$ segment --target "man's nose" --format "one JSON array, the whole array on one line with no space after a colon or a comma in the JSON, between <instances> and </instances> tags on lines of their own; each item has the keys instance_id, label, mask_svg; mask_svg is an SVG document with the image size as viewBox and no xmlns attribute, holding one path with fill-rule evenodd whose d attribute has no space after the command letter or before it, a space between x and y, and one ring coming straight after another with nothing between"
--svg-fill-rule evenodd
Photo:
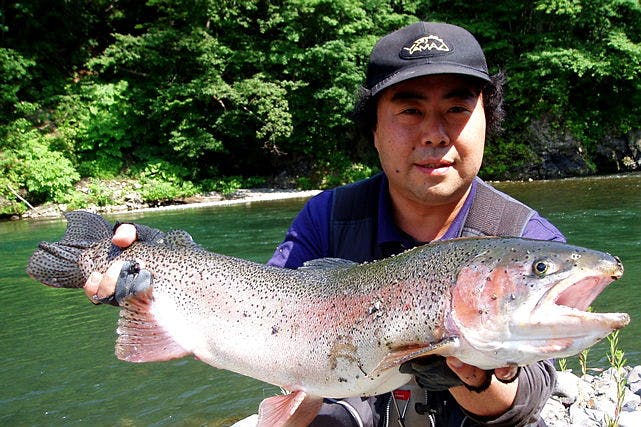
<instances>
[{"instance_id":1,"label":"man's nose","mask_svg":"<svg viewBox=\"0 0 641 427\"><path fill-rule=\"evenodd\" d=\"M450 141L449 137L447 133L444 118L437 114L427 114L423 120L422 135L422 142L427 145L438 145L442 146L449 145Z\"/></svg>"}]
</instances>

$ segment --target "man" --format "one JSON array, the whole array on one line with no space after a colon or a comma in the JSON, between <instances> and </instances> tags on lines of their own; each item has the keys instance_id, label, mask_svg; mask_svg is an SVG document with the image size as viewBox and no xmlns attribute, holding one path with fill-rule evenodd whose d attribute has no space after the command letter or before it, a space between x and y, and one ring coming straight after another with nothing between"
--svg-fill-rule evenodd
<instances>
[{"instance_id":1,"label":"man","mask_svg":"<svg viewBox=\"0 0 641 427\"><path fill-rule=\"evenodd\" d=\"M487 131L499 128L502 115L501 76L490 78L482 49L474 37L464 29L448 24L419 22L403 28L382 38L373 49L355 118L372 140L380 159L383 173L367 180L321 193L309 201L295 219L270 261L272 265L296 269L311 258L338 257L359 261L367 261L386 257L426 242L472 235L510 235L549 240L565 240L560 232L534 211L483 183L477 176L481 164ZM555 381L554 368L546 361L519 369L508 367L487 372L450 357L410 361L400 369L416 376L416 383L409 385L403 393L391 394L364 399L327 400L313 425L387 425L391 418L398 418L401 425L429 425L427 421L441 425L525 425L539 421L538 414L550 394ZM85 288L90 298L99 299L111 295L119 268L116 264L103 278L98 274L92 274ZM123 224L117 231L114 243L127 247L135 238L135 227ZM406 412L404 400L409 393L410 399Z\"/></svg>"}]
</instances>

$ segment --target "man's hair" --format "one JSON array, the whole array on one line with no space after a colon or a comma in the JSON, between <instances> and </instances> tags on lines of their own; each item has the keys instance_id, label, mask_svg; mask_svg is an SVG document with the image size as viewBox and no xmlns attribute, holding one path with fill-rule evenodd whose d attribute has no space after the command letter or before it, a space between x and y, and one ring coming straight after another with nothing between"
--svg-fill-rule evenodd
<instances>
[{"instance_id":1,"label":"man's hair","mask_svg":"<svg viewBox=\"0 0 641 427\"><path fill-rule=\"evenodd\" d=\"M481 82L481 92L483 96L483 105L486 121L486 138L489 138L500 133L505 114L503 107L503 88L505 80L505 73L501 71L490 77L491 82ZM374 142L372 133L376 126L377 120L377 104L380 93L372 97L367 89L361 87L359 91L357 101L353 113L353 119L361 136L370 142Z\"/></svg>"}]
</instances>

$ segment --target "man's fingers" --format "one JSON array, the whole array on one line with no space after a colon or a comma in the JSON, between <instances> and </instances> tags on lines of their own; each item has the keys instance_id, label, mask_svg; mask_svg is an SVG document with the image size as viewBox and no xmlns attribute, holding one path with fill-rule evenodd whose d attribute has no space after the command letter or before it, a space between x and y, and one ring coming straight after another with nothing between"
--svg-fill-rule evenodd
<instances>
[{"instance_id":1,"label":"man's fingers","mask_svg":"<svg viewBox=\"0 0 641 427\"><path fill-rule=\"evenodd\" d=\"M84 286L84 290L86 294L92 302L97 303L101 300L114 294L116 283L123 265L125 261L114 261L104 274L101 274L97 272L92 272Z\"/></svg>"},{"instance_id":2,"label":"man's fingers","mask_svg":"<svg viewBox=\"0 0 641 427\"><path fill-rule=\"evenodd\" d=\"M123 265L124 261L116 261L110 266L104 274L97 272L92 272L88 278L84 286L84 291L88 298L95 304L103 302L108 298L114 295L117 280ZM127 248L136 240L137 236L136 228L133 224L123 223L117 227L112 238L112 242L117 246L123 249Z\"/></svg>"},{"instance_id":3,"label":"man's fingers","mask_svg":"<svg viewBox=\"0 0 641 427\"><path fill-rule=\"evenodd\" d=\"M457 376L466 384L473 387L478 387L489 383L492 372L483 370L479 368L464 363L455 357L447 357L446 361L448 365ZM516 364L504 367L494 369L494 375L500 382L509 383L513 381L518 377L519 372L519 368Z\"/></svg>"},{"instance_id":4,"label":"man's fingers","mask_svg":"<svg viewBox=\"0 0 641 427\"><path fill-rule=\"evenodd\" d=\"M483 370L474 366L464 363L455 357L447 357L446 362L452 371L465 383L471 386L480 386L487 382L487 373Z\"/></svg>"},{"instance_id":5,"label":"man's fingers","mask_svg":"<svg viewBox=\"0 0 641 427\"><path fill-rule=\"evenodd\" d=\"M110 296L114 294L115 290L116 283L123 265L125 261L115 261L109 266L102 279L98 290L97 295L100 298L105 298Z\"/></svg>"},{"instance_id":6,"label":"man's fingers","mask_svg":"<svg viewBox=\"0 0 641 427\"><path fill-rule=\"evenodd\" d=\"M516 365L509 366L495 369L494 374L496 378L504 382L509 382L515 379L519 372L519 367Z\"/></svg>"},{"instance_id":7,"label":"man's fingers","mask_svg":"<svg viewBox=\"0 0 641 427\"><path fill-rule=\"evenodd\" d=\"M454 357L447 357L446 361L448 365L463 382L465 387L470 391L478 393L482 392L489 388L492 382L492 371L486 370L464 363L460 360Z\"/></svg>"},{"instance_id":8,"label":"man's fingers","mask_svg":"<svg viewBox=\"0 0 641 427\"><path fill-rule=\"evenodd\" d=\"M103 276L100 272L92 272L84 285L83 289L86 295L92 303L96 304L100 303L93 297L97 294L99 286Z\"/></svg>"},{"instance_id":9,"label":"man's fingers","mask_svg":"<svg viewBox=\"0 0 641 427\"><path fill-rule=\"evenodd\" d=\"M134 225L127 223L123 223L116 228L112 241L116 245L123 249L128 247L137 239L136 229Z\"/></svg>"}]
</instances>

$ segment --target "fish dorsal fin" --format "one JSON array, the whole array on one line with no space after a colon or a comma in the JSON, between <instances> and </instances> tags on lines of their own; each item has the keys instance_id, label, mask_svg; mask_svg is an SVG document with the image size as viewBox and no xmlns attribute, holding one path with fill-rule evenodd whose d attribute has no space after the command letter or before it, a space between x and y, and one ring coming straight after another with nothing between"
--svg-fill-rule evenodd
<instances>
[{"instance_id":1,"label":"fish dorsal fin","mask_svg":"<svg viewBox=\"0 0 641 427\"><path fill-rule=\"evenodd\" d=\"M316 416L322 405L322 398L309 396L304 392L299 390L288 394L275 396L264 399L259 406L259 417L257 427L297 427L308 426Z\"/></svg>"},{"instance_id":2,"label":"fish dorsal fin","mask_svg":"<svg viewBox=\"0 0 641 427\"><path fill-rule=\"evenodd\" d=\"M303 264L299 269L332 269L344 267L348 267L353 266L358 264L356 262L340 258L331 258L320 258L308 261Z\"/></svg>"},{"instance_id":3,"label":"fish dorsal fin","mask_svg":"<svg viewBox=\"0 0 641 427\"><path fill-rule=\"evenodd\" d=\"M453 354L453 350L458 346L458 338L454 337L449 337L435 343L431 343L392 350L379 364L369 376L375 377L384 371L391 368L397 367L406 362L413 359L424 356L436 354L441 355L449 355Z\"/></svg>"},{"instance_id":4,"label":"fish dorsal fin","mask_svg":"<svg viewBox=\"0 0 641 427\"><path fill-rule=\"evenodd\" d=\"M167 233L161 240L162 243L168 246L179 248L185 248L202 250L202 247L194 241L191 235L187 232L183 230L172 230Z\"/></svg>"}]
</instances>

